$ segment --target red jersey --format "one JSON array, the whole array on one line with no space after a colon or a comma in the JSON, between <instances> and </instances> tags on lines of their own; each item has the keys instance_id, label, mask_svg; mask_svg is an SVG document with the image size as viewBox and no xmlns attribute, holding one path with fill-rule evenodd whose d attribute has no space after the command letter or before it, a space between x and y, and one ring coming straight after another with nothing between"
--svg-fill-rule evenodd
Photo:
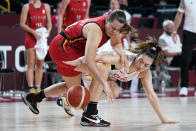
<instances>
[{"instance_id":1,"label":"red jersey","mask_svg":"<svg viewBox=\"0 0 196 131\"><path fill-rule=\"evenodd\" d=\"M99 45L99 47L106 43L109 39L105 32L105 20L108 15L98 17L89 19L79 21L67 27L64 31L65 34L67 38L66 38L67 40L61 45L65 51L65 52L69 53L69 49L74 50L81 56L83 56L85 52L86 40L83 35L82 30L84 26L85 25L89 23L96 23L101 29L103 34L102 35L102 39Z\"/></svg>"},{"instance_id":2,"label":"red jersey","mask_svg":"<svg viewBox=\"0 0 196 131\"><path fill-rule=\"evenodd\" d=\"M28 17L27 18L27 25L31 28L35 30L36 29L42 27L46 27L47 18L46 11L44 4L45 3L41 3L41 7L39 8L35 8L31 2L29 5Z\"/></svg>"},{"instance_id":3,"label":"red jersey","mask_svg":"<svg viewBox=\"0 0 196 131\"><path fill-rule=\"evenodd\" d=\"M41 3L41 7L39 8L35 8L31 2L29 5L29 9L27 18L27 22L26 22L28 26L34 30L36 30L38 28L42 27L46 27L47 19L46 11L45 8L44 3ZM34 36L33 35L33 34L27 32L25 38L25 45L26 49L30 48L34 48L35 44L36 44L36 40Z\"/></svg>"},{"instance_id":4,"label":"red jersey","mask_svg":"<svg viewBox=\"0 0 196 131\"><path fill-rule=\"evenodd\" d=\"M85 16L88 8L88 4L87 0L70 0L70 2L64 14L63 19L63 25L62 25L63 27L61 28L65 29L68 26L72 24L77 21L85 19Z\"/></svg>"},{"instance_id":5,"label":"red jersey","mask_svg":"<svg viewBox=\"0 0 196 131\"><path fill-rule=\"evenodd\" d=\"M102 32L102 39L99 45L99 47L101 46L108 41L109 37L106 35L105 30L105 20L108 15L105 15L100 17L89 19L79 21L69 26L62 32L55 37L52 41L50 45L49 50L50 56L52 59L57 65L57 71L64 76L76 76L82 72L80 72L73 70L77 67L63 63L66 61L71 61L76 59L82 56L84 56L85 53L86 39L83 37L82 30L85 25L89 23L95 23L101 28Z\"/></svg>"}]
</instances>

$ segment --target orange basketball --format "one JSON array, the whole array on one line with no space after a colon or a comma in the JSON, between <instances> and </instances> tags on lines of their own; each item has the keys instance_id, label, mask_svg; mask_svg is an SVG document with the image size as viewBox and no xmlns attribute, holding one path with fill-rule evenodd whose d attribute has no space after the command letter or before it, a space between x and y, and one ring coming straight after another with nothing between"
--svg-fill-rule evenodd
<instances>
[{"instance_id":1,"label":"orange basketball","mask_svg":"<svg viewBox=\"0 0 196 131\"><path fill-rule=\"evenodd\" d=\"M71 106L75 108L80 109L84 108L88 105L90 98L90 94L88 90L88 89L85 88L85 87L78 85L80 86L72 86L72 87L68 89L66 99L67 103Z\"/></svg>"}]
</instances>

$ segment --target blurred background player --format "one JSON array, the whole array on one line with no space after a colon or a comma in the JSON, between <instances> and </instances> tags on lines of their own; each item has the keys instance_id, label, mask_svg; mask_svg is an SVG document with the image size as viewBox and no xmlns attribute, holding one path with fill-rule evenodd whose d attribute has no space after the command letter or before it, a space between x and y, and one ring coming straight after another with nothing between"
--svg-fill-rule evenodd
<instances>
[{"instance_id":1,"label":"blurred background player","mask_svg":"<svg viewBox=\"0 0 196 131\"><path fill-rule=\"evenodd\" d=\"M59 33L63 30L68 26L74 23L74 22L88 18L89 18L89 11L91 0L62 0L58 13L58 18L57 22L58 28L58 33Z\"/></svg>"},{"instance_id":2,"label":"blurred background player","mask_svg":"<svg viewBox=\"0 0 196 131\"><path fill-rule=\"evenodd\" d=\"M47 4L41 2L41 0L31 0L33 1L29 3L24 5L21 16L20 23L21 28L25 31L26 31L25 40L25 44L27 60L27 66L26 77L28 85L28 90L32 93L36 93L36 90L38 93L41 89L40 86L42 81L43 69L42 71L44 59L43 60L39 60L37 59L34 46L36 45L36 41L41 38L40 34L38 34L35 30L42 27L47 27L47 34L49 35L51 31L52 27L51 18L50 6ZM36 69L35 71L35 76L34 73L34 69ZM35 86L34 83L34 79L35 81ZM35 67L36 64L36 68Z\"/></svg>"}]
</instances>

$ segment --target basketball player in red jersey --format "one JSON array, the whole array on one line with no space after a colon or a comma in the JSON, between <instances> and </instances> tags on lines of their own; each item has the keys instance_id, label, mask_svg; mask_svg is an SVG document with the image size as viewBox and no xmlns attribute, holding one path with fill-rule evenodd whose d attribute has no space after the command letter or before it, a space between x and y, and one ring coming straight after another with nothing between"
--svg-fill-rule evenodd
<instances>
[{"instance_id":1,"label":"basketball player in red jersey","mask_svg":"<svg viewBox=\"0 0 196 131\"><path fill-rule=\"evenodd\" d=\"M85 62L89 70L94 77L94 78L90 87L90 101L87 107L87 111L84 112L81 121L81 125L86 126L109 126L110 124L109 122L105 121L98 116L97 104L100 96L103 90L104 90L108 99L112 101L111 89L107 81L108 74L103 73L105 68L102 68L104 64L96 64L95 58L97 48L103 45L109 39L111 40L111 44L115 52L119 55L122 65L126 68L128 68L128 64L120 41L120 32L125 31L130 31L130 27L127 25L125 14L119 10L114 10L109 16L105 15L100 17L84 20L79 21L71 25L53 39L50 45L49 51L52 59L57 65L57 71L62 75L65 82L55 84L45 89L38 93L34 94L33 93L27 94L23 94L22 98L24 102L30 109L34 114L39 114L39 111L37 107L37 103L42 101L46 97L56 96L67 92L68 88L72 87L74 85L80 85L81 77L81 72L73 70L77 67L70 65L73 61L82 56L86 57L85 58ZM98 86L101 82L102 87Z\"/></svg>"},{"instance_id":2,"label":"basketball player in red jersey","mask_svg":"<svg viewBox=\"0 0 196 131\"><path fill-rule=\"evenodd\" d=\"M25 40L25 44L27 60L27 65L28 65L26 73L26 77L28 85L28 88L31 93L36 93L36 91L38 92L41 90L40 85L41 85L43 70L42 72L43 64L44 60L38 60L36 57L36 55L34 47L36 45L36 41L41 37L35 30L41 27L48 27L47 32L48 30L48 35L50 34L52 27L51 21L50 6L47 4L41 3L41 0L33 0L32 3L25 4L22 10L21 18L20 21L20 25L23 30L26 31ZM34 68L36 64L36 68L35 75L34 77ZM35 77L35 85L34 87L33 83Z\"/></svg>"},{"instance_id":3,"label":"basketball player in red jersey","mask_svg":"<svg viewBox=\"0 0 196 131\"><path fill-rule=\"evenodd\" d=\"M58 25L57 23L58 29L58 33L59 33L67 27L77 21L87 19L85 18L89 18L89 10L91 2L91 0L62 0L62 1L58 10L58 20L57 18ZM57 105L62 106L67 114L71 116L75 115L74 114L71 108L66 105L68 104L65 104L65 97L61 97L57 99Z\"/></svg>"},{"instance_id":4,"label":"basketball player in red jersey","mask_svg":"<svg viewBox=\"0 0 196 131\"><path fill-rule=\"evenodd\" d=\"M59 33L67 27L77 21L82 20L83 20L89 17L89 11L91 0L63 0L60 6L58 16L58 22L57 20L58 24L57 23L58 27L58 33Z\"/></svg>"}]
</instances>

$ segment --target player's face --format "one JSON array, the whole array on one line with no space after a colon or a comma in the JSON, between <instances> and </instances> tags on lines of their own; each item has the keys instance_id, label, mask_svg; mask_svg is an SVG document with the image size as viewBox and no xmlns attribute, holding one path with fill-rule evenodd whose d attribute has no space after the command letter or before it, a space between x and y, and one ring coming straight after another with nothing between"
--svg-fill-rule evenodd
<instances>
[{"instance_id":1,"label":"player's face","mask_svg":"<svg viewBox=\"0 0 196 131\"><path fill-rule=\"evenodd\" d=\"M112 21L114 22L110 22L108 21L106 25L106 34L111 37L112 36L120 32L120 29L125 25L121 23L116 20Z\"/></svg>"},{"instance_id":2,"label":"player's face","mask_svg":"<svg viewBox=\"0 0 196 131\"><path fill-rule=\"evenodd\" d=\"M39 0L32 0L34 4L35 3L38 1L41 1Z\"/></svg>"},{"instance_id":3,"label":"player's face","mask_svg":"<svg viewBox=\"0 0 196 131\"><path fill-rule=\"evenodd\" d=\"M112 0L110 4L110 8L111 10L120 9L120 5L118 1L119 0Z\"/></svg>"},{"instance_id":4,"label":"player's face","mask_svg":"<svg viewBox=\"0 0 196 131\"><path fill-rule=\"evenodd\" d=\"M153 59L145 54L142 54L138 56L135 60L134 65L135 71L140 72L142 72L148 69L149 69L153 62Z\"/></svg>"}]
</instances>

